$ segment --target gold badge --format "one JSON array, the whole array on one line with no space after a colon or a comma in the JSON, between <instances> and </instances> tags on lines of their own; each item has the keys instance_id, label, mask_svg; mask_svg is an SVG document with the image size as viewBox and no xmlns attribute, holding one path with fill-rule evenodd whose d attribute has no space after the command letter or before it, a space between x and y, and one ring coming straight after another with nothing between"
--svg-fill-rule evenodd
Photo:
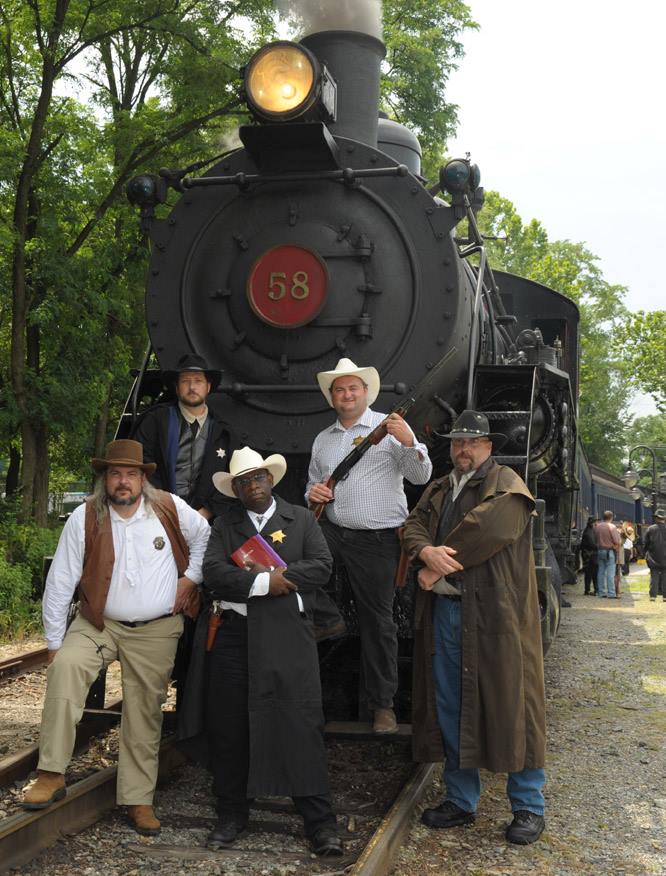
<instances>
[{"instance_id":1,"label":"gold badge","mask_svg":"<svg viewBox=\"0 0 666 876\"><path fill-rule=\"evenodd\" d=\"M165 542L164 538L157 536L153 541L154 546L156 550L161 550L165 547Z\"/></svg>"},{"instance_id":2,"label":"gold badge","mask_svg":"<svg viewBox=\"0 0 666 876\"><path fill-rule=\"evenodd\" d=\"M281 529L270 534L271 540L272 538L273 543L282 543L286 537L286 535Z\"/></svg>"},{"instance_id":3,"label":"gold badge","mask_svg":"<svg viewBox=\"0 0 666 876\"><path fill-rule=\"evenodd\" d=\"M359 436L355 438L354 438L352 442L352 443L355 447L359 445L363 442L364 438L363 436Z\"/></svg>"}]
</instances>

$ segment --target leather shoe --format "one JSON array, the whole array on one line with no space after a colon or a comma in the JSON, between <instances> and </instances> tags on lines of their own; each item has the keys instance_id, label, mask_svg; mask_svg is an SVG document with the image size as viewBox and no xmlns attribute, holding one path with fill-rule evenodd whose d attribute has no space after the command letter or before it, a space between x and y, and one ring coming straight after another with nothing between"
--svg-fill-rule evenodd
<instances>
[{"instance_id":1,"label":"leather shoe","mask_svg":"<svg viewBox=\"0 0 666 876\"><path fill-rule=\"evenodd\" d=\"M38 810L45 809L53 803L65 797L66 791L64 774L42 770L38 770L36 780L30 784L25 793L22 803L24 810Z\"/></svg>"},{"instance_id":2,"label":"leather shoe","mask_svg":"<svg viewBox=\"0 0 666 876\"><path fill-rule=\"evenodd\" d=\"M428 808L423 811L421 818L422 823L431 828L449 828L473 823L475 820L475 813L463 810L451 801L446 800L438 806L434 808Z\"/></svg>"},{"instance_id":3,"label":"leather shoe","mask_svg":"<svg viewBox=\"0 0 666 876\"><path fill-rule=\"evenodd\" d=\"M506 839L510 842L517 844L525 845L530 844L538 840L544 829L545 825L544 817L526 810L518 810L513 813L513 820L506 830Z\"/></svg>"},{"instance_id":4,"label":"leather shoe","mask_svg":"<svg viewBox=\"0 0 666 876\"><path fill-rule=\"evenodd\" d=\"M215 827L209 835L206 842L208 848L214 850L232 845L235 841L246 829L248 823L239 821L233 817L227 815L220 816Z\"/></svg>"},{"instance_id":5,"label":"leather shoe","mask_svg":"<svg viewBox=\"0 0 666 876\"><path fill-rule=\"evenodd\" d=\"M155 836L159 834L161 829L160 821L156 817L152 805L131 805L127 807L127 814L130 824L140 835L147 836Z\"/></svg>"},{"instance_id":6,"label":"leather shoe","mask_svg":"<svg viewBox=\"0 0 666 876\"><path fill-rule=\"evenodd\" d=\"M312 850L316 855L324 857L331 856L339 856L343 855L343 849L342 842L335 829L324 827L318 830L310 839Z\"/></svg>"},{"instance_id":7,"label":"leather shoe","mask_svg":"<svg viewBox=\"0 0 666 876\"><path fill-rule=\"evenodd\" d=\"M317 626L314 627L314 633L315 641L318 642L326 640L334 640L345 636L347 632L347 627L345 621L342 619L330 626L325 627Z\"/></svg>"},{"instance_id":8,"label":"leather shoe","mask_svg":"<svg viewBox=\"0 0 666 876\"><path fill-rule=\"evenodd\" d=\"M398 732L398 726L393 709L385 708L379 708L374 711L373 732L376 734L392 734Z\"/></svg>"}]
</instances>

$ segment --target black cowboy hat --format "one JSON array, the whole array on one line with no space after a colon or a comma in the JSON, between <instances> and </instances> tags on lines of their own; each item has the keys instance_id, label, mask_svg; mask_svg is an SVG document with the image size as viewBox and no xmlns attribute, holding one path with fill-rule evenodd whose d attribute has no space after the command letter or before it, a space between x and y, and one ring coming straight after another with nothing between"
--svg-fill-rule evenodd
<instances>
[{"instance_id":1,"label":"black cowboy hat","mask_svg":"<svg viewBox=\"0 0 666 876\"><path fill-rule=\"evenodd\" d=\"M496 433L490 432L489 421L485 414L472 410L468 409L463 411L452 425L450 433L441 436L450 439L460 439L482 437L487 437L492 441L494 450L496 450L503 446L509 438L502 433Z\"/></svg>"},{"instance_id":2,"label":"black cowboy hat","mask_svg":"<svg viewBox=\"0 0 666 876\"><path fill-rule=\"evenodd\" d=\"M209 368L203 357L195 354L184 354L178 361L175 369L169 370L163 372L163 380L166 386L170 386L176 382L180 374L184 372L204 372L208 381L211 385L211 392L216 389L221 379L221 371Z\"/></svg>"}]
</instances>

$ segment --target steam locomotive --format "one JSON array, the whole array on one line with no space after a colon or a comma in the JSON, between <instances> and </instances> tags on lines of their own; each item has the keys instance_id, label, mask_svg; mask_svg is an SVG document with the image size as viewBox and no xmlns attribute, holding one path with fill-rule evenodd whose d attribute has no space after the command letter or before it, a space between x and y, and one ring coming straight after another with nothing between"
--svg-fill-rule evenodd
<instances>
[{"instance_id":1,"label":"steam locomotive","mask_svg":"<svg viewBox=\"0 0 666 876\"><path fill-rule=\"evenodd\" d=\"M449 469L448 442L441 438L462 408L485 410L493 430L510 436L497 461L515 467L538 498L539 516L534 532L544 644L547 648L559 623L560 581L574 574L571 537L576 481L576 427L578 310L570 300L541 284L490 269L475 216L483 201L479 170L467 159L448 161L431 187L421 175L421 148L413 131L379 114L380 66L386 51L382 41L361 32L336 30L314 33L297 42L278 41L260 49L244 69L244 95L255 122L239 128L242 147L229 152L201 177L176 169L135 177L128 186L129 200L141 209L142 224L153 243L146 290L146 316L151 345L159 367L150 369L148 353L130 394L118 436L127 435L138 412L165 397L159 371L171 370L185 352L197 352L224 375L217 392L228 421L238 425L238 440L264 453L284 452L290 473L277 491L292 501L301 501L313 437L331 421L331 413L318 388L315 373L333 368L342 355L378 369L383 380L376 410L389 410L407 392L418 398L406 419L430 450L437 476ZM171 191L180 195L167 218L157 218Z\"/></svg>"}]
</instances>

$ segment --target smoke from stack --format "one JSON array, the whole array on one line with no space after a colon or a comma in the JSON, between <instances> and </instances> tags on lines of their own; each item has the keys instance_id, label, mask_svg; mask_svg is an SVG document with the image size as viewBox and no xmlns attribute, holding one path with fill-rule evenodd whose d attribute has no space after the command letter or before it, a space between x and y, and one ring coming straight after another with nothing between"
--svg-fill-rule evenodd
<instances>
[{"instance_id":1,"label":"smoke from stack","mask_svg":"<svg viewBox=\"0 0 666 876\"><path fill-rule=\"evenodd\" d=\"M382 40L382 13L381 0L275 0L277 9L281 17L291 21L299 28L302 36L323 31L336 30L348 30L362 32Z\"/></svg>"}]
</instances>

